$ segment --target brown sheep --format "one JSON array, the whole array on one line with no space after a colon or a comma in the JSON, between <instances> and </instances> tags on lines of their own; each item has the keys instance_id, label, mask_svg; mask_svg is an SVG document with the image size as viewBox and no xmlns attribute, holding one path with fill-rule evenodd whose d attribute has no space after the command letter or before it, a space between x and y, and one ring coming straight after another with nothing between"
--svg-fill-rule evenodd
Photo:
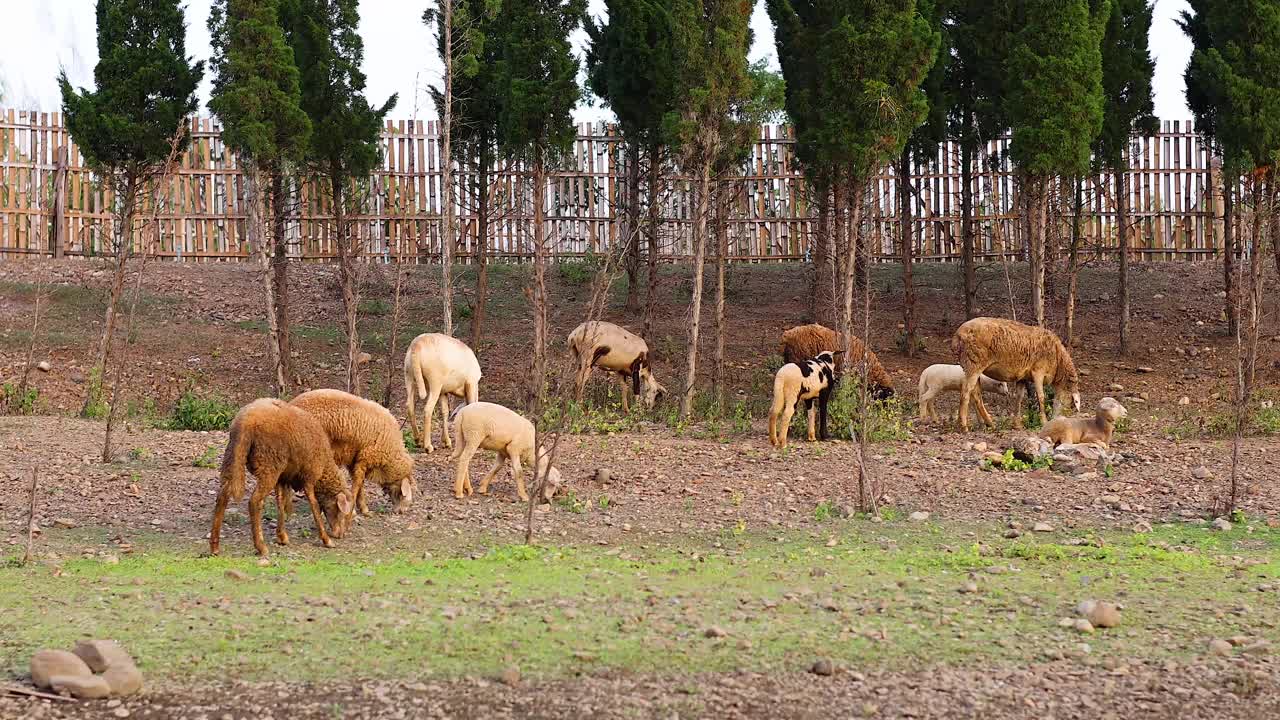
<instances>
[{"instance_id":1,"label":"brown sheep","mask_svg":"<svg viewBox=\"0 0 1280 720\"><path fill-rule=\"evenodd\" d=\"M769 419L769 435L771 444L781 449L786 446L790 423L797 404L802 400L806 401L808 417L808 441L815 442L815 398L821 417L821 439L827 440L827 414L829 398L835 383L834 368L837 357L844 351L823 351L813 359L784 365L775 375L772 404Z\"/></svg>"},{"instance_id":2,"label":"brown sheep","mask_svg":"<svg viewBox=\"0 0 1280 720\"><path fill-rule=\"evenodd\" d=\"M306 392L293 399L290 404L306 411L318 420L329 437L335 463L348 469L352 480L352 491L361 515L369 513L363 490L365 479L370 478L383 489L394 503L396 512L404 511L412 502L412 486L413 460L405 448L399 424L389 411L378 403L336 389L320 389Z\"/></svg>"},{"instance_id":3,"label":"brown sheep","mask_svg":"<svg viewBox=\"0 0 1280 720\"><path fill-rule=\"evenodd\" d=\"M1059 414L1063 398L1069 398L1076 411L1080 408L1079 383L1078 374L1070 355L1056 335L1049 330L1001 318L980 317L965 322L958 328L951 341L951 348L965 372L965 384L961 394L959 414L961 430L969 430L968 411L970 397L975 395L980 376L984 374L998 381L1012 383L1031 382L1036 394L1042 423L1049 422L1045 412L1043 387L1046 379L1055 390L1054 415ZM978 393L976 397L979 414L988 427L994 428L994 421ZM1019 385L1017 412L1014 417L1016 428L1022 425L1021 401L1027 392L1025 386Z\"/></svg>"},{"instance_id":4,"label":"brown sheep","mask_svg":"<svg viewBox=\"0 0 1280 720\"><path fill-rule=\"evenodd\" d=\"M268 554L262 531L262 510L267 497L274 491L281 516L277 524L277 539L282 546L289 543L284 521L294 491L303 491L309 502L321 542L326 548L333 545L325 520L326 515L334 538L341 538L349 527L354 508L352 496L340 469L333 461L327 436L318 421L306 412L277 399L265 398L251 402L241 409L231 424L229 440L220 469L221 486L217 497L210 535L210 553L217 555L220 544L220 533L226 506L230 500L238 501L244 496L246 471L255 475L257 483L249 501L253 543L258 554L264 556Z\"/></svg>"},{"instance_id":5,"label":"brown sheep","mask_svg":"<svg viewBox=\"0 0 1280 720\"><path fill-rule=\"evenodd\" d=\"M816 323L789 328L783 332L779 350L785 363L797 363L814 358L823 351L846 350L844 334ZM850 368L861 368L864 351L866 355L868 382L868 390L873 398L879 400L888 399L894 395L893 381L874 353L868 349L860 338L852 337L846 354L836 358L835 373L838 378L848 361Z\"/></svg>"},{"instance_id":6,"label":"brown sheep","mask_svg":"<svg viewBox=\"0 0 1280 720\"><path fill-rule=\"evenodd\" d=\"M1075 418L1059 417L1047 424L1041 432L1040 437L1050 441L1054 447L1062 445L1093 443L1109 446L1118 420L1127 417L1127 409L1112 397L1104 397L1099 403L1096 415L1091 418Z\"/></svg>"},{"instance_id":7,"label":"brown sheep","mask_svg":"<svg viewBox=\"0 0 1280 720\"><path fill-rule=\"evenodd\" d=\"M615 324L603 321L589 321L580 324L568 336L567 343L576 360L577 370L575 378L575 400L581 405L585 384L594 366L617 375L622 388L623 412L629 412L630 398L634 393L649 410L667 391L652 375L648 346L644 339Z\"/></svg>"}]
</instances>

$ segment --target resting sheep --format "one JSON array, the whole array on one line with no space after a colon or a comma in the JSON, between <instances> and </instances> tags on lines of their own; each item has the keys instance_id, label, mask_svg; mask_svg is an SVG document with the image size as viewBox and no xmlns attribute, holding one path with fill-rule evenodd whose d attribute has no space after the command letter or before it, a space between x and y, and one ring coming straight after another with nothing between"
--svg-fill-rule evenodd
<instances>
[{"instance_id":1,"label":"resting sheep","mask_svg":"<svg viewBox=\"0 0 1280 720\"><path fill-rule=\"evenodd\" d=\"M1127 409L1112 397L1104 397L1099 403L1096 415L1091 418L1074 418L1062 417L1056 418L1045 426L1040 434L1041 438L1049 440L1053 446L1095 443L1107 447L1110 443L1118 420L1127 417Z\"/></svg>"},{"instance_id":2,"label":"resting sheep","mask_svg":"<svg viewBox=\"0 0 1280 720\"><path fill-rule=\"evenodd\" d=\"M231 424L229 441L223 457L220 473L221 485L217 498L210 535L210 554L219 552L221 526L228 501L238 501L244 496L246 471L255 475L257 483L249 501L253 543L258 554L264 556L268 554L262 531L263 502L275 491L280 516L277 526L277 539L281 545L289 544L284 520L294 491L303 491L308 499L321 542L326 547L334 546L330 537L341 538L349 527L354 507L352 496L340 469L334 464L327 437L319 422L308 413L277 399L264 398L254 401L240 410ZM326 531L326 515L330 526Z\"/></svg>"},{"instance_id":3,"label":"resting sheep","mask_svg":"<svg viewBox=\"0 0 1280 720\"><path fill-rule=\"evenodd\" d=\"M480 494L487 494L489 484L503 465L504 459L509 462L519 498L527 502L528 498L522 476L522 463L534 465L534 451L536 432L533 423L508 408L492 403L478 402L465 405L456 413L454 427L456 445L450 459L456 460L454 495L459 499L472 493L469 470L471 459L479 448L498 452L497 461L485 476L479 487ZM534 476L542 475L545 479L543 498L549 500L561 482L561 473L553 466L548 467L549 459L545 450L538 449Z\"/></svg>"},{"instance_id":4,"label":"resting sheep","mask_svg":"<svg viewBox=\"0 0 1280 720\"><path fill-rule=\"evenodd\" d=\"M404 511L412 502L412 486L413 460L406 451L399 424L389 411L377 403L340 390L320 389L306 392L293 399L290 404L306 411L319 421L329 438L335 463L347 469L352 479L352 492L361 514L367 515L369 511L362 491L367 477L382 487L395 505L395 511Z\"/></svg>"},{"instance_id":5,"label":"resting sheep","mask_svg":"<svg viewBox=\"0 0 1280 720\"><path fill-rule=\"evenodd\" d=\"M808 441L815 442L815 413L814 402L816 398L821 418L821 439L827 440L827 408L830 395L835 383L835 359L842 351L819 353L815 359L785 364L775 375L772 405L769 418L769 435L771 444L779 448L786 447L790 423L797 404L801 400L806 401L808 414Z\"/></svg>"},{"instance_id":6,"label":"resting sheep","mask_svg":"<svg viewBox=\"0 0 1280 720\"><path fill-rule=\"evenodd\" d=\"M994 422L980 395L975 393L979 378L983 373L998 381L1016 383L1029 380L1034 387L1042 423L1048 422L1045 412L1043 387L1046 379L1055 390L1053 407L1055 416L1059 414L1063 398L1069 398L1077 413L1080 407L1078 373L1068 352L1056 335L1046 329L1004 319L982 317L967 321L958 328L951 341L951 348L966 373L960 404L959 417L961 430L968 431L968 408L970 397L976 398L979 414L988 427L994 427ZM1022 425L1021 400L1026 391L1023 387L1018 394L1018 411L1014 417L1016 428Z\"/></svg>"},{"instance_id":7,"label":"resting sheep","mask_svg":"<svg viewBox=\"0 0 1280 720\"><path fill-rule=\"evenodd\" d=\"M919 418L921 422L938 419L933 404L935 397L944 392L958 391L964 386L965 372L961 366L950 364L933 364L921 373L919 384ZM1006 397L1011 391L1008 383L997 381L985 375L980 375L979 380L980 391L993 392Z\"/></svg>"},{"instance_id":8,"label":"resting sheep","mask_svg":"<svg viewBox=\"0 0 1280 720\"><path fill-rule=\"evenodd\" d=\"M575 399L581 405L585 384L594 366L616 374L622 387L623 412L629 412L629 401L632 394L640 398L646 408L651 409L666 389L652 376L648 345L644 339L615 324L602 321L587 321L578 326L568 335L567 343L576 360Z\"/></svg>"},{"instance_id":9,"label":"resting sheep","mask_svg":"<svg viewBox=\"0 0 1280 720\"><path fill-rule=\"evenodd\" d=\"M407 409L407 418L417 444L427 453L435 452L432 440L432 418L438 403L441 412L442 440L445 447L451 447L451 436L449 430L449 410L447 396L451 394L462 398L466 403L475 403L478 399L478 386L482 373L474 352L464 343L450 336L436 333L421 334L413 340L406 353L404 367ZM420 432L415 416L415 392L419 400L426 400L424 421Z\"/></svg>"},{"instance_id":10,"label":"resting sheep","mask_svg":"<svg viewBox=\"0 0 1280 720\"><path fill-rule=\"evenodd\" d=\"M823 351L846 351L844 334L818 324L810 324L789 328L783 332L779 350L785 363L796 363L813 358ZM861 338L853 337L849 343L847 359L843 356L837 357L834 370L838 377L848 362L851 368L861 369L864 351L866 356L868 383L867 388L873 399L884 400L894 396L893 380L881 364L874 352L867 349Z\"/></svg>"}]
</instances>

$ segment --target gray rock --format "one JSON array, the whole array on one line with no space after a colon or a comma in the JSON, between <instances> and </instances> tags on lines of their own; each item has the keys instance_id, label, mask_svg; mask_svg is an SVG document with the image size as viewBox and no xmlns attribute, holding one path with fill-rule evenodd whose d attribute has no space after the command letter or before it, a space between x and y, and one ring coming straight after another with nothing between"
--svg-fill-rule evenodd
<instances>
[{"instance_id":1,"label":"gray rock","mask_svg":"<svg viewBox=\"0 0 1280 720\"><path fill-rule=\"evenodd\" d=\"M52 677L85 676L92 675L93 671L80 657L68 651L47 649L38 651L32 656L30 663L30 672L34 686L42 688L50 688Z\"/></svg>"},{"instance_id":2,"label":"gray rock","mask_svg":"<svg viewBox=\"0 0 1280 720\"><path fill-rule=\"evenodd\" d=\"M73 651L94 673L100 673L118 665L131 666L135 664L132 658L117 642L109 640L78 641Z\"/></svg>"},{"instance_id":3,"label":"gray rock","mask_svg":"<svg viewBox=\"0 0 1280 720\"><path fill-rule=\"evenodd\" d=\"M704 630L704 636L708 638L724 638L728 633L722 627L712 625Z\"/></svg>"},{"instance_id":4,"label":"gray rock","mask_svg":"<svg viewBox=\"0 0 1280 720\"><path fill-rule=\"evenodd\" d=\"M1209 469L1202 465L1192 469L1191 473L1193 477L1198 480L1205 480L1213 478L1213 474Z\"/></svg>"},{"instance_id":5,"label":"gray rock","mask_svg":"<svg viewBox=\"0 0 1280 720\"><path fill-rule=\"evenodd\" d=\"M925 511L914 511L908 517L908 519L913 522L922 522L928 520L930 517L930 513Z\"/></svg>"},{"instance_id":6,"label":"gray rock","mask_svg":"<svg viewBox=\"0 0 1280 720\"><path fill-rule=\"evenodd\" d=\"M36 368L40 371L46 373L51 371L52 367L48 361L43 360L36 364Z\"/></svg>"},{"instance_id":7,"label":"gray rock","mask_svg":"<svg viewBox=\"0 0 1280 720\"><path fill-rule=\"evenodd\" d=\"M1224 532L1230 531L1233 527L1231 522L1225 518L1219 517L1214 520L1212 524L1213 529Z\"/></svg>"},{"instance_id":8,"label":"gray rock","mask_svg":"<svg viewBox=\"0 0 1280 720\"><path fill-rule=\"evenodd\" d=\"M1219 656L1228 656L1232 654L1233 649L1231 644L1225 640L1216 638L1209 641L1207 648L1209 654Z\"/></svg>"},{"instance_id":9,"label":"gray rock","mask_svg":"<svg viewBox=\"0 0 1280 720\"><path fill-rule=\"evenodd\" d=\"M1050 524L1046 522L1037 522L1033 527L1033 532L1053 532L1055 528Z\"/></svg>"},{"instance_id":10,"label":"gray rock","mask_svg":"<svg viewBox=\"0 0 1280 720\"><path fill-rule=\"evenodd\" d=\"M1090 621L1084 618L1080 618L1074 621L1074 628L1081 633L1094 633L1094 627L1090 622Z\"/></svg>"},{"instance_id":11,"label":"gray rock","mask_svg":"<svg viewBox=\"0 0 1280 720\"><path fill-rule=\"evenodd\" d=\"M834 674L834 667L832 663L829 659L821 658L814 662L810 669L811 674L827 677Z\"/></svg>"}]
</instances>

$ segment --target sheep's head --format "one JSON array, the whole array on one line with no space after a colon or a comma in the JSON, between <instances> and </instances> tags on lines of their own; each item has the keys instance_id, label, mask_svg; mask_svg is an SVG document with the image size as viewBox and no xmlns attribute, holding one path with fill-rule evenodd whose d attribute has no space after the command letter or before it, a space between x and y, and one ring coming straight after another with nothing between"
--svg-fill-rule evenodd
<instances>
[{"instance_id":1,"label":"sheep's head","mask_svg":"<svg viewBox=\"0 0 1280 720\"><path fill-rule=\"evenodd\" d=\"M666 388L657 381L656 381L648 367L642 367L639 372L642 386L641 401L646 409L652 409L659 399L667 393Z\"/></svg>"},{"instance_id":2,"label":"sheep's head","mask_svg":"<svg viewBox=\"0 0 1280 720\"><path fill-rule=\"evenodd\" d=\"M877 401L883 401L891 399L895 394L895 390L891 387L876 384L872 384L870 388L872 398Z\"/></svg>"},{"instance_id":3,"label":"sheep's head","mask_svg":"<svg viewBox=\"0 0 1280 720\"><path fill-rule=\"evenodd\" d=\"M380 467L371 471L379 485L383 487L389 498L394 502L394 512L403 512L412 504L413 494L413 472L414 466L412 458L408 453L403 453L384 467Z\"/></svg>"},{"instance_id":4,"label":"sheep's head","mask_svg":"<svg viewBox=\"0 0 1280 720\"><path fill-rule=\"evenodd\" d=\"M328 523L330 535L337 540L345 536L351 525L354 517L355 504L351 490L344 489L334 495L327 497L322 504Z\"/></svg>"},{"instance_id":5,"label":"sheep's head","mask_svg":"<svg viewBox=\"0 0 1280 720\"><path fill-rule=\"evenodd\" d=\"M562 488L563 482L561 472L553 465L549 465L549 458L545 451L539 453L537 468L537 476L543 477L542 494L541 502L550 503Z\"/></svg>"},{"instance_id":6,"label":"sheep's head","mask_svg":"<svg viewBox=\"0 0 1280 720\"><path fill-rule=\"evenodd\" d=\"M998 382L994 387L994 391L998 394L1002 396L1007 396L1010 394L1011 390L1010 386L1008 382Z\"/></svg>"},{"instance_id":7,"label":"sheep's head","mask_svg":"<svg viewBox=\"0 0 1280 720\"><path fill-rule=\"evenodd\" d=\"M1105 397L1099 402L1098 409L1098 415L1108 422L1114 423L1123 418L1127 417L1127 409L1112 397Z\"/></svg>"}]
</instances>

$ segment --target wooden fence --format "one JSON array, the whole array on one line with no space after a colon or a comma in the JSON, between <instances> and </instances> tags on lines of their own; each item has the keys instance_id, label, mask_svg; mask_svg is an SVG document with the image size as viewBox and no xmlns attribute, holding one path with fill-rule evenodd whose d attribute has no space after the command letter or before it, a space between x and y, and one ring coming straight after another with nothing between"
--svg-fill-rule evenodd
<instances>
[{"instance_id":1,"label":"wooden fence","mask_svg":"<svg viewBox=\"0 0 1280 720\"><path fill-rule=\"evenodd\" d=\"M57 114L0 110L0 258L102 254L112 238L112 194L85 165ZM1216 160L1187 123L1167 122L1155 137L1134 137L1129 185L1135 248L1140 257L1155 259L1196 258L1217 253L1221 240ZM439 254L441 206L440 151L437 122L388 122L383 134L384 162L359 189L363 207L353 218L369 258L428 261ZM216 123L208 118L191 119L192 143L161 196L160 208L142 210L139 225L155 217L159 232L158 256L186 260L239 259L247 256L242 179L236 157L222 144ZM805 257L815 225L806 188L785 127L764 125L740 176L728 222L731 257L741 261L787 260ZM572 153L549 178L546 207L553 256L570 257L606 252L624 242L625 154L616 136L603 125L582 125ZM932 160L912 168L912 233L918 255L927 260L957 260L960 250L960 167L958 146L946 144ZM1021 255L1024 236L1018 212L1018 188L1003 138L984 149L975 165L983 170L974 196L980 256ZM490 253L497 258L522 259L530 256L528 188L519 167L494 167L491 193L497 209L491 225ZM335 256L330 210L325 196L306 183L291 189L290 252L303 259L326 259ZM660 254L675 259L691 256L692 194L689 179L668 171L660 200L663 220ZM1104 173L1084 182L1084 242L1093 253L1115 249L1114 178ZM892 256L899 227L894 170L888 167L870 189L866 229L879 255ZM465 262L475 256L477 224L473 205L461 191L457 209L461 229L455 256ZM1068 188L1055 194L1055 232L1065 238L1072 192ZM475 183L472 174L460 172L460 186L464 191Z\"/></svg>"}]
</instances>

